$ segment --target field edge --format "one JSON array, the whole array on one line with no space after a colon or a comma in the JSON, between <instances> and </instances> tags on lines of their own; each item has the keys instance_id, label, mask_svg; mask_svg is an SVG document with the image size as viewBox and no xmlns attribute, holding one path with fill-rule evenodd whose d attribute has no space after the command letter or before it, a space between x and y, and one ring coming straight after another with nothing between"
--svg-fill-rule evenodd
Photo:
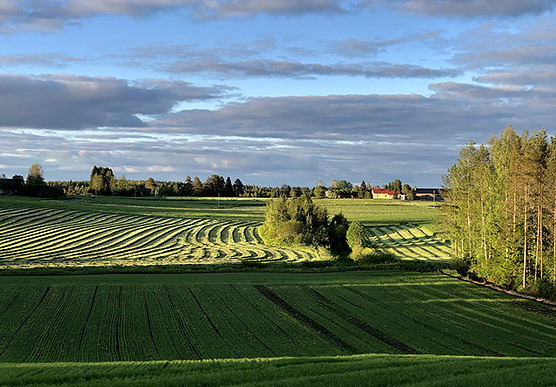
<instances>
[{"instance_id":1,"label":"field edge","mask_svg":"<svg viewBox=\"0 0 556 387\"><path fill-rule=\"evenodd\" d=\"M231 385L235 384L250 385L308 385L324 381L331 385L361 385L382 385L386 384L407 385L484 385L492 383L510 385L543 385L556 383L556 358L459 356L441 355L406 355L361 354L344 356L292 357L258 358L124 362L106 362L8 363L0 363L0 385L145 385L156 383L167 385ZM392 372L393 367L404 372Z\"/></svg>"}]
</instances>

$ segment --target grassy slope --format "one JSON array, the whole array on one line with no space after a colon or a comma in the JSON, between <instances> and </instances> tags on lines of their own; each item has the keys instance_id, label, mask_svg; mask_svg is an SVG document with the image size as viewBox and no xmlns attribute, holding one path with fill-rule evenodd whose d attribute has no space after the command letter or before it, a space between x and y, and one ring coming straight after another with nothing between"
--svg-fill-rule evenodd
<instances>
[{"instance_id":1,"label":"grassy slope","mask_svg":"<svg viewBox=\"0 0 556 387\"><path fill-rule=\"evenodd\" d=\"M419 274L374 272L373 276L384 283L369 283L368 273L349 273L349 278L335 273L299 273L294 276L286 273L250 273L176 275L172 274L124 275L0 277L1 309L6 313L6 294L30 289L43 290L45 286L56 290L99 286L111 288L121 285L129 289L142 289L168 285L173 288L192 287L219 288L223 283L249 286L263 283L315 320L323 313L334 309L349 310L359 320L368 324L381 323L372 319L367 321L365 316L380 312L386 319L381 321L398 336L407 322L421 310L425 313L417 319L430 327L415 333L426 341L431 338L430 329L441 332L436 325L467 340L501 352L512 350L522 357L530 351L554 350L545 343L555 343L554 318L541 314L536 304L519 300L470 285L439 288L429 281L407 283L407 279ZM0 363L0 385L48 385L64 383L68 385L233 385L385 385L551 385L556 383L556 358L442 356L434 354L408 355L383 354L334 357L311 357L190 361L78 363ZM97 198L94 202L86 198L63 201L0 197L0 207L42 207L84 211L172 217L193 217L262 221L265 202L256 200L220 201L220 205L213 199L191 200L172 200ZM405 224L418 224L436 232L437 209L426 203L395 203L347 199L343 200L321 200L331 214L342 211L350 221L359 220L369 227ZM333 290L347 285L363 291L369 296L377 295L377 305L359 300L367 311L339 302L346 295ZM334 301L333 309L326 301L299 298L294 290L305 283ZM6 330L18 316L4 314L1 326ZM47 335L41 346L56 337ZM52 315L61 314L60 310L52 309ZM33 324L40 327L44 320ZM384 285L391 280L394 285ZM22 319L30 315L24 313Z\"/></svg>"},{"instance_id":2,"label":"grassy slope","mask_svg":"<svg viewBox=\"0 0 556 387\"><path fill-rule=\"evenodd\" d=\"M0 208L0 248L3 252L0 261L0 268L72 267L143 266L194 264L214 264L246 262L292 262L317 259L311 249L302 249L277 248L263 245L257 231L258 222L238 220L162 217L60 210L47 208Z\"/></svg>"},{"instance_id":3,"label":"grassy slope","mask_svg":"<svg viewBox=\"0 0 556 387\"><path fill-rule=\"evenodd\" d=\"M508 386L543 386L556 384L556 359L458 357L425 355L418 356L388 355L357 355L359 356L295 358L218 360L196 362L188 361L160 362L17 364L0 364L0 384L4 386L32 385L101 386L111 385L136 386L162 385L167 386L205 386L209 385L228 386L234 385L249 386L330 386L334 385L351 386L376 385L433 386L437 385L462 386L483 386L487 385Z\"/></svg>"},{"instance_id":4,"label":"grassy slope","mask_svg":"<svg viewBox=\"0 0 556 387\"><path fill-rule=\"evenodd\" d=\"M412 202L381 200L349 199L321 199L316 202L323 205L327 208L329 214L343 213L349 221L359 221L364 225L368 227L397 225L402 224L414 224L426 227L435 232L439 230L438 223L438 204L429 202Z\"/></svg>"}]
</instances>

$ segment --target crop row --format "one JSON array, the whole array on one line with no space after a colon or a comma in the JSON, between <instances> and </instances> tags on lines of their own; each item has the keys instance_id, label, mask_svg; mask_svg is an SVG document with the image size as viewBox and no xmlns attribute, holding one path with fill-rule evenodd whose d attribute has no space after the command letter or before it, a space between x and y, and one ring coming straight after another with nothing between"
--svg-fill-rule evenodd
<instances>
[{"instance_id":1,"label":"crop row","mask_svg":"<svg viewBox=\"0 0 556 387\"><path fill-rule=\"evenodd\" d=\"M232 220L170 218L57 210L53 209L5 209L0 209L0 267L11 267L93 265L128 265L237 262L242 261L298 261L315 259L314 252L265 246L257 231L258 223Z\"/></svg>"},{"instance_id":2,"label":"crop row","mask_svg":"<svg viewBox=\"0 0 556 387\"><path fill-rule=\"evenodd\" d=\"M368 227L369 244L374 247L385 252L392 254L406 260L441 260L450 258L450 247L445 243L424 229L417 226L403 225L398 226L378 227Z\"/></svg>"},{"instance_id":3,"label":"crop row","mask_svg":"<svg viewBox=\"0 0 556 387\"><path fill-rule=\"evenodd\" d=\"M350 282L350 274L336 274L342 284L327 284L324 275L318 283L291 282L268 284L261 282L121 285L104 283L83 285L75 278L75 284L27 285L0 285L0 362L119 361L336 355L367 353L542 357L556 356L556 314L553 309L434 274L407 274L403 282L383 276L378 283L370 273L368 283Z\"/></svg>"}]
</instances>

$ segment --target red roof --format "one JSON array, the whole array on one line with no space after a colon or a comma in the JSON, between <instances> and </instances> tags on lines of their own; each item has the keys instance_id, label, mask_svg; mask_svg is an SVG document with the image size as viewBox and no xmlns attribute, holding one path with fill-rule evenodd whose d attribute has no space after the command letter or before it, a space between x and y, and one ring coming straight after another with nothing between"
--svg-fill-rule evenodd
<instances>
[{"instance_id":1,"label":"red roof","mask_svg":"<svg viewBox=\"0 0 556 387\"><path fill-rule=\"evenodd\" d=\"M387 194L392 196L394 195L394 191L392 190L382 189L378 188L374 188L373 190L372 188L372 193L375 194ZM401 194L400 193L400 191L396 191L397 195Z\"/></svg>"}]
</instances>

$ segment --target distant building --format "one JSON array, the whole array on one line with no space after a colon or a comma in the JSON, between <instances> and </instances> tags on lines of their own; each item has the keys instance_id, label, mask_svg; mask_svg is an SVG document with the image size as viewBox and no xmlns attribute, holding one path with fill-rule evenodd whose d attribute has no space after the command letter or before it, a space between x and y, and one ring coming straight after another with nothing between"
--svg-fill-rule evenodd
<instances>
[{"instance_id":1,"label":"distant building","mask_svg":"<svg viewBox=\"0 0 556 387\"><path fill-rule=\"evenodd\" d=\"M393 199L394 197L394 191L392 190L382 189L378 188L374 188L373 190L372 188L372 198L375 199ZM396 192L397 196L401 195L399 191Z\"/></svg>"},{"instance_id":2,"label":"distant building","mask_svg":"<svg viewBox=\"0 0 556 387\"><path fill-rule=\"evenodd\" d=\"M414 190L415 196L415 200L434 201L443 201L443 199L441 195L440 194L440 189L438 188L417 188Z\"/></svg>"}]
</instances>

